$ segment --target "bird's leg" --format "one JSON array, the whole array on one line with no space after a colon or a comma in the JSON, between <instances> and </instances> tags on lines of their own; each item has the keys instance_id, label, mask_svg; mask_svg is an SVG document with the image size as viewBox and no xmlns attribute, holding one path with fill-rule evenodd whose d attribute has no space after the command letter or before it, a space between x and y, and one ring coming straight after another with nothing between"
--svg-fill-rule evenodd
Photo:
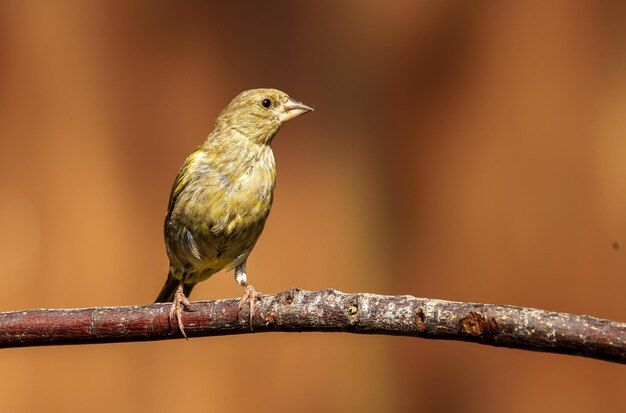
<instances>
[{"instance_id":1,"label":"bird's leg","mask_svg":"<svg viewBox=\"0 0 626 413\"><path fill-rule=\"evenodd\" d=\"M190 302L184 293L183 289L184 281L186 277L186 272L182 278L177 288L175 293L174 298L169 314L170 324L174 322L174 316L176 317L178 328L185 339L188 339L187 335L186 335L182 321L182 308L185 307L188 309L193 310Z\"/></svg>"},{"instance_id":2,"label":"bird's leg","mask_svg":"<svg viewBox=\"0 0 626 413\"><path fill-rule=\"evenodd\" d=\"M238 315L247 299L249 306L249 322L250 330L252 330L252 324L254 311L255 307L255 300L261 296L261 294L257 292L253 286L247 283L246 264L246 260L236 267L235 272L235 279L237 283L241 286L245 288L244 294L240 300L238 308Z\"/></svg>"}]
</instances>

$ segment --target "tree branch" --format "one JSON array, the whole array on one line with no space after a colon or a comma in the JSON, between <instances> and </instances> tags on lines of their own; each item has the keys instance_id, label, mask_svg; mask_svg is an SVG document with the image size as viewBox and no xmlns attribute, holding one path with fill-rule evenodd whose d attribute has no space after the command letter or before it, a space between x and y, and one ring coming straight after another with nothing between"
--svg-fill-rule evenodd
<instances>
[{"instance_id":1,"label":"tree branch","mask_svg":"<svg viewBox=\"0 0 626 413\"><path fill-rule=\"evenodd\" d=\"M600 319L588 316L554 312L513 306L457 302L408 296L386 296L370 294L345 294L332 289L316 292L293 289L274 295L264 295L257 300L251 329L248 323L248 311L247 306L238 314L239 299L193 302L194 312L184 312L183 319L188 337L194 337L239 334L254 332L346 332L362 334L380 334L467 341L490 345L546 352L577 355L626 364L626 323ZM0 313L0 348L51 345L81 344L160 340L182 338L174 324L170 325L169 314L170 303L139 306L86 308L82 309L45 309Z\"/></svg>"}]
</instances>

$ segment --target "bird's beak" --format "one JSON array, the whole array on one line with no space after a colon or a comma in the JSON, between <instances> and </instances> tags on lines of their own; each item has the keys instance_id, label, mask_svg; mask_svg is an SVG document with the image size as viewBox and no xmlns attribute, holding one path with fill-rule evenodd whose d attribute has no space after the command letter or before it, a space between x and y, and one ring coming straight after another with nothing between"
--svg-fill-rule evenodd
<instances>
[{"instance_id":1,"label":"bird's beak","mask_svg":"<svg viewBox=\"0 0 626 413\"><path fill-rule=\"evenodd\" d=\"M313 111L313 108L306 105L291 98L287 98L289 99L284 103L282 107L282 111L279 115L279 119L281 123L283 123L289 120L308 112Z\"/></svg>"}]
</instances>

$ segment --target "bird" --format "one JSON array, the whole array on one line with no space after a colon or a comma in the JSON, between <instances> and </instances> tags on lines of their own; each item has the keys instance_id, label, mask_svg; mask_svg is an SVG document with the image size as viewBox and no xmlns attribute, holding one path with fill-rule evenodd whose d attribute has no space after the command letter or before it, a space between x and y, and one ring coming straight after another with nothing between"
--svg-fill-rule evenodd
<instances>
[{"instance_id":1,"label":"bird","mask_svg":"<svg viewBox=\"0 0 626 413\"><path fill-rule=\"evenodd\" d=\"M171 325L175 321L181 334L187 339L182 320L182 307L194 311L188 298L194 286L223 269L234 269L235 281L245 289L238 308L248 299L250 307L250 329L257 291L248 283L246 268L247 260L263 230L273 202L276 174L272 143L276 134L286 122L314 109L294 99L284 92L269 87L242 91L217 116L212 130L202 144L187 157L172 186L164 226L165 245L170 264L166 281L155 302L172 302L169 315Z\"/></svg>"}]
</instances>

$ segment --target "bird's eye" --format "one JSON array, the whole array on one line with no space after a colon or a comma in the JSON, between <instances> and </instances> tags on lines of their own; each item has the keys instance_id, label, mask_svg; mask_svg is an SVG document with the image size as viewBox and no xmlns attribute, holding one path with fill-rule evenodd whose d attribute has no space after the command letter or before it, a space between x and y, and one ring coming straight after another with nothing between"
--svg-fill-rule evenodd
<instances>
[{"instance_id":1,"label":"bird's eye","mask_svg":"<svg viewBox=\"0 0 626 413\"><path fill-rule=\"evenodd\" d=\"M270 99L263 99L261 103L263 107L268 108L271 106L272 102Z\"/></svg>"}]
</instances>

